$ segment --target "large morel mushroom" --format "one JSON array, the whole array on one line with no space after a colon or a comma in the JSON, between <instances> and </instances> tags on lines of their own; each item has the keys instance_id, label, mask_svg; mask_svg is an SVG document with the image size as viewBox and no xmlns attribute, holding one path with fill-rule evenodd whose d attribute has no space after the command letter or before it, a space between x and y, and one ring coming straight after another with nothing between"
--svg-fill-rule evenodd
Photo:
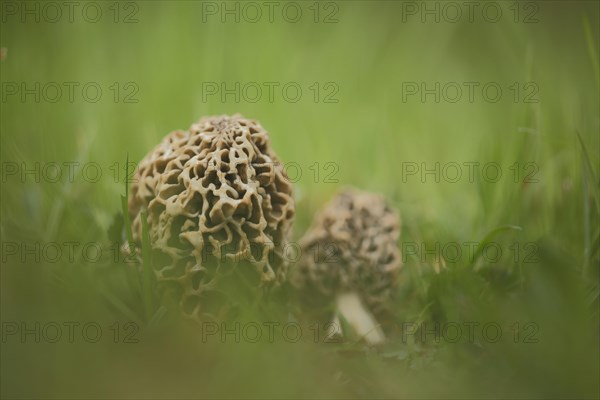
<instances>
[{"instance_id":1,"label":"large morel mushroom","mask_svg":"<svg viewBox=\"0 0 600 400\"><path fill-rule=\"evenodd\" d=\"M142 210L147 209L147 219L150 238L153 245L153 259L157 286L162 293L170 293L183 309L185 315L200 321L213 312L203 307L211 301L211 295L218 291L218 281L225 273L225 265L229 266L228 272L242 272L256 278L256 282L267 287L284 279L287 266L282 251L294 218L294 203L291 184L287 179L277 157L271 148L268 133L257 121L246 119L239 115L204 117L187 131L173 131L140 162L131 191L129 206L135 240L141 243L142 227Z\"/></svg>"},{"instance_id":2,"label":"large morel mushroom","mask_svg":"<svg viewBox=\"0 0 600 400\"><path fill-rule=\"evenodd\" d=\"M383 312L397 281L398 272L402 264L400 251L397 242L400 236L400 217L387 204L383 196L353 189L345 189L335 196L316 217L311 228L300 241L302 256L295 268L292 278L293 285L299 289L301 300L305 309L320 310L333 302L337 313L344 317L358 335L372 345L384 341L384 334L373 316Z\"/></svg>"}]
</instances>

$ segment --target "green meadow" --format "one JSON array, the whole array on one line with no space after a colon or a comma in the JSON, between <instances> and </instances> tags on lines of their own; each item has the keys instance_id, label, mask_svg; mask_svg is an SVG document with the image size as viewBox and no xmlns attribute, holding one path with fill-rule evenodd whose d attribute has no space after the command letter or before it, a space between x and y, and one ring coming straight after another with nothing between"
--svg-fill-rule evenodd
<instances>
[{"instance_id":1,"label":"green meadow","mask_svg":"<svg viewBox=\"0 0 600 400\"><path fill-rule=\"evenodd\" d=\"M332 2L202 2L198 1L78 2L74 4L0 1L0 32L1 238L0 298L2 327L0 388L2 398L599 398L600 130L600 5L596 1L477 2L472 10L463 2L342 1ZM300 239L319 209L341 188L351 186L383 194L402 217L401 249L404 263L393 302L395 328L383 346L374 348L347 334L342 343L328 343L321 328L297 330L292 289L286 285L261 310L243 305L239 319L199 327L190 325L160 300L119 250L121 198L137 163L170 131L187 128L204 115L237 114L260 121L294 184L296 211L292 241Z\"/></svg>"}]
</instances>

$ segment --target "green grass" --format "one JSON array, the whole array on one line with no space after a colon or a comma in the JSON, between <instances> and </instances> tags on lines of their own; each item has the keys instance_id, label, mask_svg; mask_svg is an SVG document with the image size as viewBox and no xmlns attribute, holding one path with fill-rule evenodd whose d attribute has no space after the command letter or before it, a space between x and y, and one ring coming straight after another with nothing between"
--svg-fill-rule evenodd
<instances>
[{"instance_id":1,"label":"green grass","mask_svg":"<svg viewBox=\"0 0 600 400\"><path fill-rule=\"evenodd\" d=\"M73 183L64 178L54 183L8 176L2 181L1 228L4 256L7 243L99 243L103 256L91 262L78 250L70 261L65 251L59 263L8 255L1 268L1 322L98 322L104 331L98 344L83 340L37 343L11 335L2 343L1 394L7 398L155 397L336 398L360 397L445 398L598 398L598 309L600 130L598 82L599 8L597 2L539 2L538 24L518 24L511 21L509 3L502 3L507 17L498 23L402 23L400 2L339 2L338 24L314 24L309 17L297 23L202 23L200 2L139 2L138 24L114 24L108 16L97 23L20 23L11 18L0 26L0 45L9 51L0 65L1 82L99 82L104 92L101 101L22 102L15 95L0 103L1 156L4 173L7 163L98 163L103 173L96 183L85 181L77 169ZM394 305L394 322L427 326L436 323L497 322L504 330L498 343L462 340L457 343L404 340L398 328L383 349L369 349L352 340L342 344L315 343L309 328L298 343L282 340L280 329L273 344L264 337L256 343L216 340L216 335L203 342L201 332L183 322L169 305L161 305L149 290L149 277L122 256L112 240L133 240L114 216L126 208L128 161L138 161L171 130L187 128L202 115L236 113L259 120L270 133L274 149L283 161L299 164L303 175L295 184L297 211L293 238L302 237L317 210L342 186L350 185L384 194L403 217L401 246L415 242L433 249L436 243L495 242L505 251L497 263L481 257L437 264L434 256L407 255ZM505 91L500 102L402 102L402 82L498 82ZM273 102L221 101L216 95L203 102L202 82L299 82L305 94L294 104L277 96ZM404 163L498 162L504 174L497 183L487 182L478 174L472 183L465 176L456 183L402 179ZM287 322L295 318L290 294L283 291L257 309L254 303L240 309L238 322ZM309 86L318 81L322 99L329 81L339 86L338 103L314 102ZM129 91L126 82L136 82L138 103L113 102L110 86L118 81L121 101ZM537 83L539 103L523 103L525 82ZM139 324L138 343L123 343L128 320ZM536 182L523 184L528 163L536 163ZM520 83L520 102L512 102L512 83ZM118 322L119 343L114 343L113 323ZM517 183L510 167L517 163L519 168ZM535 251L534 263L525 261Z\"/></svg>"}]
</instances>

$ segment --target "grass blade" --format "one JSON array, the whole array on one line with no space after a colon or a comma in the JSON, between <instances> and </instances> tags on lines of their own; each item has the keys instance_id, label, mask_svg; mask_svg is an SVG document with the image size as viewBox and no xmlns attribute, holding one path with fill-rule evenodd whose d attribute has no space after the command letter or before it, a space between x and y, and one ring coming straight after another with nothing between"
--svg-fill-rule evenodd
<instances>
[{"instance_id":1,"label":"grass blade","mask_svg":"<svg viewBox=\"0 0 600 400\"><path fill-rule=\"evenodd\" d=\"M141 215L142 221L142 266L143 270L142 275L142 294L144 306L148 320L152 320L153 315L152 292L152 276L153 270L151 256L151 249L149 233L147 223L147 215L146 211L142 211Z\"/></svg>"},{"instance_id":2,"label":"grass blade","mask_svg":"<svg viewBox=\"0 0 600 400\"><path fill-rule=\"evenodd\" d=\"M592 63L597 86L600 87L600 67L598 59L598 55L596 52L596 48L594 44L593 34L591 30L587 15L583 17L583 23L584 31L588 48L588 52Z\"/></svg>"},{"instance_id":3,"label":"grass blade","mask_svg":"<svg viewBox=\"0 0 600 400\"><path fill-rule=\"evenodd\" d=\"M583 158L583 162L588 169L584 169L584 177L585 181L584 184L587 184L587 181L590 180L592 181L594 186L598 185L599 181L597 177L588 154L587 149L579 132L576 132L582 150ZM593 196L596 207L596 211L600 214L600 199L598 193L599 193L598 189L593 191ZM591 179L585 179L586 176L585 171L587 170Z\"/></svg>"},{"instance_id":4,"label":"grass blade","mask_svg":"<svg viewBox=\"0 0 600 400\"><path fill-rule=\"evenodd\" d=\"M129 157L127 153L125 172L125 192L124 196L121 196L121 205L128 244L130 252L134 252L135 248L131 223L128 208L129 185L128 184L129 175L128 171L129 163Z\"/></svg>"},{"instance_id":5,"label":"grass blade","mask_svg":"<svg viewBox=\"0 0 600 400\"><path fill-rule=\"evenodd\" d=\"M495 236L502 232L512 230L519 231L523 231L522 227L514 225L506 225L497 228L488 233L481 242L476 249L473 255L473 258L470 263L470 267L473 268L476 262L479 258L483 250L491 241Z\"/></svg>"},{"instance_id":6,"label":"grass blade","mask_svg":"<svg viewBox=\"0 0 600 400\"><path fill-rule=\"evenodd\" d=\"M154 314L150 320L149 323L150 326L156 326L168 312L167 308L164 306L160 306L156 312Z\"/></svg>"},{"instance_id":7,"label":"grass blade","mask_svg":"<svg viewBox=\"0 0 600 400\"><path fill-rule=\"evenodd\" d=\"M582 277L587 277L589 269L591 253L591 229L590 222L591 218L590 201L590 197L592 197L596 207L596 212L600 214L600 202L598 194L598 190L590 190L590 180L592 183L592 188L596 186L597 179L587 152L587 149L579 132L576 132L581 147L582 155L582 171L583 209L583 213L584 257L582 269Z\"/></svg>"},{"instance_id":8,"label":"grass blade","mask_svg":"<svg viewBox=\"0 0 600 400\"><path fill-rule=\"evenodd\" d=\"M137 314L124 302L117 296L110 292L106 289L102 287L97 289L99 294L116 309L132 321L137 322L135 323L140 323L140 320Z\"/></svg>"}]
</instances>

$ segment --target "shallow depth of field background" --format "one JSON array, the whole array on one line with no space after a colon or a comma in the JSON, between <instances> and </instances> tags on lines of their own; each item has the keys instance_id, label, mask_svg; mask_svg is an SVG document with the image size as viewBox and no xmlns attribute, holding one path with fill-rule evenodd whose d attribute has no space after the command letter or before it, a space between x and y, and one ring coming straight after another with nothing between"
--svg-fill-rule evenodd
<instances>
[{"instance_id":1,"label":"shallow depth of field background","mask_svg":"<svg viewBox=\"0 0 600 400\"><path fill-rule=\"evenodd\" d=\"M97 322L104 331L98 344L83 341L79 330L73 344L64 336L56 343L6 334L1 343L1 395L8 398L81 397L159 398L198 397L288 398L307 397L598 397L598 270L599 78L598 74L599 12L598 2L497 3L503 13L498 23L487 23L478 7L471 23L466 15L457 23L405 14L401 1L351 1L320 5L316 24L313 2L297 2L304 14L298 23L285 22L278 7L270 23L263 2L263 18L255 23L204 15L202 2L141 1L120 6L116 24L112 2L97 2L104 14L98 23L85 22L78 7L74 21L40 22L2 14L0 46L7 51L0 65L3 98L0 107L2 175L1 228L3 248L1 268L1 319L5 330L8 323ZM258 119L271 135L273 147L282 160L300 167L302 175L295 184L297 205L294 239L300 238L317 210L340 186L351 185L385 194L403 218L401 245L408 243L435 248L435 244L481 241L495 229L512 225L522 229L500 229L492 239L504 250L500 261L471 263L465 255L443 268L432 254L412 255L406 259L396 301L398 323L495 322L504 328L499 342L474 341L413 343L394 336L386 348L376 352L350 342L343 346L312 342L309 331L301 342L250 343L214 340L204 344L196 333L170 313L148 327L138 294L127 291L123 264L113 264L106 234L124 191L125 160L138 161L169 131L186 128L203 115L238 113ZM65 166L57 183L9 174L9 165L43 166L52 163L98 163L103 174L97 182L86 182L78 168L71 183ZM78 82L73 103L65 90L57 103L6 94L7 83ZM455 81L465 90L457 103L416 95L402 99L406 81L433 87ZM464 173L457 183L401 173L408 162L433 168L436 162L462 164ZM256 81L264 93L256 102L202 93L210 82L232 86ZM64 252L58 261L9 254L7 242L24 246L57 242ZM69 261L65 242L100 243L106 251L99 262L86 262L79 249ZM499 163L503 174L497 182L486 182L479 168L470 183L464 162ZM137 322L139 343L113 343L112 323ZM536 324L535 341L515 343L512 325ZM80 89L88 82L97 82L104 92L96 104L84 100ZM503 89L499 102L486 101L480 88L493 81ZM285 100L280 88L293 81L304 90L296 103ZM535 182L523 183L530 162L536 167ZM263 82L278 82L271 103ZM479 82L471 103L464 82ZM139 88L132 103L123 102L132 87ZM216 2L216 8L235 8L236 2ZM533 86L539 88L531 103L525 101ZM335 103L323 102L336 86ZM122 23L133 9L137 22ZM334 23L322 22L335 9ZM120 86L117 102L112 84ZM526 258L533 247L536 257Z\"/></svg>"}]
</instances>

